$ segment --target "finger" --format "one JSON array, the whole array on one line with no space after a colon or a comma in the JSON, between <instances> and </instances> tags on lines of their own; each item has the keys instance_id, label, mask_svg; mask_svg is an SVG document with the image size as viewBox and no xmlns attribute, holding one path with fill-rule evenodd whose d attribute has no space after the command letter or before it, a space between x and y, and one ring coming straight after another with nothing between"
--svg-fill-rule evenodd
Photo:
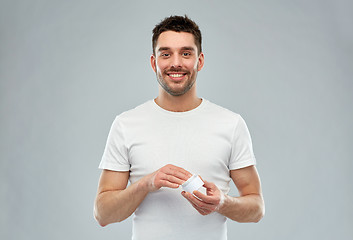
<instances>
[{"instance_id":1,"label":"finger","mask_svg":"<svg viewBox=\"0 0 353 240\"><path fill-rule=\"evenodd\" d=\"M176 181L171 180L172 176L169 176L162 172L160 172L154 177L153 184L154 186L158 188L165 187L173 188L177 188L182 184L182 180L175 178Z\"/></svg>"},{"instance_id":2,"label":"finger","mask_svg":"<svg viewBox=\"0 0 353 240\"><path fill-rule=\"evenodd\" d=\"M163 179L172 183L175 183L179 185L182 185L185 181L179 178L172 175L165 174L163 177Z\"/></svg>"},{"instance_id":3,"label":"finger","mask_svg":"<svg viewBox=\"0 0 353 240\"><path fill-rule=\"evenodd\" d=\"M203 178L199 175L198 175L203 182L205 182L205 180L203 180Z\"/></svg>"},{"instance_id":4,"label":"finger","mask_svg":"<svg viewBox=\"0 0 353 240\"><path fill-rule=\"evenodd\" d=\"M179 188L180 185L175 183L172 183L166 180L160 180L160 183L161 187L175 188Z\"/></svg>"},{"instance_id":5,"label":"finger","mask_svg":"<svg viewBox=\"0 0 353 240\"><path fill-rule=\"evenodd\" d=\"M197 205L200 200L196 199L191 193L183 191L182 194L185 198L193 204Z\"/></svg>"},{"instance_id":6,"label":"finger","mask_svg":"<svg viewBox=\"0 0 353 240\"><path fill-rule=\"evenodd\" d=\"M220 191L216 185L214 183L205 181L203 186L206 188L206 193L208 196L212 195L216 195L218 191Z\"/></svg>"},{"instance_id":7,"label":"finger","mask_svg":"<svg viewBox=\"0 0 353 240\"><path fill-rule=\"evenodd\" d=\"M202 215L206 215L210 213L210 211L206 211L206 210L200 208L191 202L189 201L194 208Z\"/></svg>"},{"instance_id":8,"label":"finger","mask_svg":"<svg viewBox=\"0 0 353 240\"><path fill-rule=\"evenodd\" d=\"M208 213L203 209L200 208L195 204L187 197L185 193L187 192L184 192L186 191L182 192L182 194L189 202L200 214L205 215L210 214Z\"/></svg>"},{"instance_id":9,"label":"finger","mask_svg":"<svg viewBox=\"0 0 353 240\"><path fill-rule=\"evenodd\" d=\"M204 185L203 186L208 189L216 189L217 188L215 184L211 182L206 181L202 180L204 181Z\"/></svg>"},{"instance_id":10,"label":"finger","mask_svg":"<svg viewBox=\"0 0 353 240\"><path fill-rule=\"evenodd\" d=\"M180 179L185 181L189 179L192 175L191 173L182 168L172 165L167 165L166 168L163 168L163 172L169 175L175 176L176 177Z\"/></svg>"},{"instance_id":11,"label":"finger","mask_svg":"<svg viewBox=\"0 0 353 240\"><path fill-rule=\"evenodd\" d=\"M219 203L219 196L213 196L215 195L209 196L204 194L199 191L195 190L193 193L196 197L202 200L203 202L216 205Z\"/></svg>"},{"instance_id":12,"label":"finger","mask_svg":"<svg viewBox=\"0 0 353 240\"><path fill-rule=\"evenodd\" d=\"M200 200L190 193L186 192L185 191L185 196L190 202L194 204L199 208L205 210L214 210L216 206L212 204L207 203Z\"/></svg>"},{"instance_id":13,"label":"finger","mask_svg":"<svg viewBox=\"0 0 353 240\"><path fill-rule=\"evenodd\" d=\"M173 166L175 167L171 168L169 168L173 171L176 171L173 173L178 174L179 177L182 177L182 179L186 180L190 178L193 174L192 174L188 171L180 167Z\"/></svg>"},{"instance_id":14,"label":"finger","mask_svg":"<svg viewBox=\"0 0 353 240\"><path fill-rule=\"evenodd\" d=\"M193 175L192 174L183 168L170 164L166 165L163 167L167 169L177 170L181 172L182 172L187 175L189 174Z\"/></svg>"}]
</instances>

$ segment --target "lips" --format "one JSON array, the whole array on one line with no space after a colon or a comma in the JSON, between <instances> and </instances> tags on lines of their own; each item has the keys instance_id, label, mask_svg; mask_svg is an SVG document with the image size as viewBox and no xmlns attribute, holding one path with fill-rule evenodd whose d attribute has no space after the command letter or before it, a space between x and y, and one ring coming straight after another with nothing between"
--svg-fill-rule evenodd
<instances>
[{"instance_id":1,"label":"lips","mask_svg":"<svg viewBox=\"0 0 353 240\"><path fill-rule=\"evenodd\" d=\"M171 72L166 74L168 75L168 76L171 80L176 81L180 81L184 79L184 77L188 74L184 72Z\"/></svg>"},{"instance_id":2,"label":"lips","mask_svg":"<svg viewBox=\"0 0 353 240\"><path fill-rule=\"evenodd\" d=\"M183 74L168 74L168 76L175 78L181 77L185 75Z\"/></svg>"}]
</instances>

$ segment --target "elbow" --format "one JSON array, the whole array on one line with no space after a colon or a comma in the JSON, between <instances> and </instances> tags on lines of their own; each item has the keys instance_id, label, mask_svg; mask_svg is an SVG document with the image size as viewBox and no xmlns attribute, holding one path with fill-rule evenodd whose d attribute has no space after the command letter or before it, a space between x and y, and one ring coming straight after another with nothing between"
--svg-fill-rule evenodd
<instances>
[{"instance_id":1,"label":"elbow","mask_svg":"<svg viewBox=\"0 0 353 240\"><path fill-rule=\"evenodd\" d=\"M264 216L264 212L262 212L258 214L253 221L254 223L258 223Z\"/></svg>"},{"instance_id":2,"label":"elbow","mask_svg":"<svg viewBox=\"0 0 353 240\"><path fill-rule=\"evenodd\" d=\"M263 199L260 204L258 206L257 213L256 217L255 217L253 222L256 223L257 223L264 217L265 213L265 207Z\"/></svg>"},{"instance_id":3,"label":"elbow","mask_svg":"<svg viewBox=\"0 0 353 240\"><path fill-rule=\"evenodd\" d=\"M95 210L94 208L94 217L95 219L101 227L105 227L107 224L108 226L108 224L104 222L102 218L101 218L97 212L96 208Z\"/></svg>"},{"instance_id":4,"label":"elbow","mask_svg":"<svg viewBox=\"0 0 353 240\"><path fill-rule=\"evenodd\" d=\"M96 206L94 208L93 214L95 219L101 227L104 227L108 225L109 223L100 215L98 210Z\"/></svg>"},{"instance_id":5,"label":"elbow","mask_svg":"<svg viewBox=\"0 0 353 240\"><path fill-rule=\"evenodd\" d=\"M101 227L104 227L108 225L108 223L107 223L98 217L96 215L95 218L98 223Z\"/></svg>"},{"instance_id":6,"label":"elbow","mask_svg":"<svg viewBox=\"0 0 353 240\"><path fill-rule=\"evenodd\" d=\"M103 217L95 207L94 210L94 217L95 219L101 227L104 227L108 225L109 224L117 222L121 222L126 219L124 218L118 218L112 219L111 216L109 216Z\"/></svg>"},{"instance_id":7,"label":"elbow","mask_svg":"<svg viewBox=\"0 0 353 240\"><path fill-rule=\"evenodd\" d=\"M100 226L103 227L107 226L108 224L103 222L96 219Z\"/></svg>"},{"instance_id":8,"label":"elbow","mask_svg":"<svg viewBox=\"0 0 353 240\"><path fill-rule=\"evenodd\" d=\"M100 216L95 214L94 217L95 219L101 227L104 227L111 223L112 222L106 221L108 220L101 217Z\"/></svg>"},{"instance_id":9,"label":"elbow","mask_svg":"<svg viewBox=\"0 0 353 240\"><path fill-rule=\"evenodd\" d=\"M101 227L104 227L112 223L118 223L123 221L125 219L118 219L114 221L109 222L109 221L106 220L95 216L95 218L98 223Z\"/></svg>"}]
</instances>

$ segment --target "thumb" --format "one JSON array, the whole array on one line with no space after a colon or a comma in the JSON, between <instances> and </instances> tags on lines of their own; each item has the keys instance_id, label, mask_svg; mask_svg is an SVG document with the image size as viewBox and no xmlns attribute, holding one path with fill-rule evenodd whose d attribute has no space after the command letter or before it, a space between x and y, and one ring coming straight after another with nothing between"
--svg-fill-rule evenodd
<instances>
[{"instance_id":1,"label":"thumb","mask_svg":"<svg viewBox=\"0 0 353 240\"><path fill-rule=\"evenodd\" d=\"M206 188L207 188L211 187L209 186L210 182L205 181L200 175L198 175L203 182L204 182L203 186Z\"/></svg>"},{"instance_id":2,"label":"thumb","mask_svg":"<svg viewBox=\"0 0 353 240\"><path fill-rule=\"evenodd\" d=\"M215 184L212 183L207 181L203 180L204 181L204 185L203 186L208 189L214 189L215 188Z\"/></svg>"}]
</instances>

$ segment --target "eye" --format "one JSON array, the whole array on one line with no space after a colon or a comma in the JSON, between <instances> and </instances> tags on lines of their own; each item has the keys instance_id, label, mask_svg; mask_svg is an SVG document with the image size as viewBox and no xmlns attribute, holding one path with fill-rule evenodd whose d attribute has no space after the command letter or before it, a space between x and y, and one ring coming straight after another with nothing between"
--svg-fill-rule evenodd
<instances>
[{"instance_id":1,"label":"eye","mask_svg":"<svg viewBox=\"0 0 353 240\"><path fill-rule=\"evenodd\" d=\"M164 57L169 57L171 55L168 53L162 53L161 56Z\"/></svg>"},{"instance_id":2,"label":"eye","mask_svg":"<svg viewBox=\"0 0 353 240\"><path fill-rule=\"evenodd\" d=\"M184 52L182 55L187 57L192 55L191 54L190 52L189 52Z\"/></svg>"}]
</instances>

